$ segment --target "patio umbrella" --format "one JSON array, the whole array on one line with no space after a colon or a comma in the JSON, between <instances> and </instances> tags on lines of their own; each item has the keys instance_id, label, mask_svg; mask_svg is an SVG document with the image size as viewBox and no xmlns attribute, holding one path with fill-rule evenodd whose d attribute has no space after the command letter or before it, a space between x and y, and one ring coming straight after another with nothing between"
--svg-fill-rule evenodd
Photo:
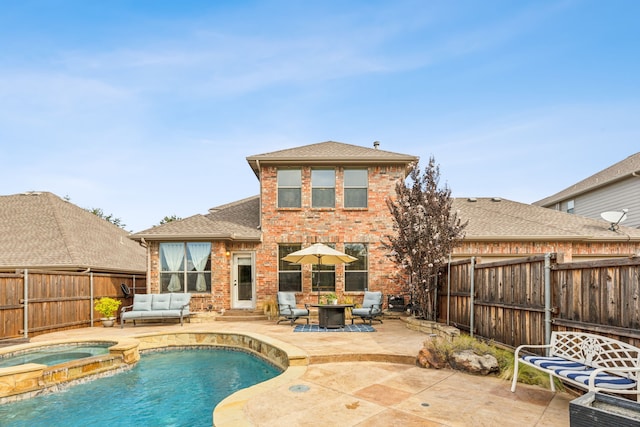
<instances>
[{"instance_id":1,"label":"patio umbrella","mask_svg":"<svg viewBox=\"0 0 640 427\"><path fill-rule=\"evenodd\" d=\"M304 264L329 265L334 265L348 263L358 260L357 258L336 250L322 243L316 243L304 249L290 253L282 259L291 263ZM318 304L320 300L319 275L317 273L317 278Z\"/></svg>"}]
</instances>

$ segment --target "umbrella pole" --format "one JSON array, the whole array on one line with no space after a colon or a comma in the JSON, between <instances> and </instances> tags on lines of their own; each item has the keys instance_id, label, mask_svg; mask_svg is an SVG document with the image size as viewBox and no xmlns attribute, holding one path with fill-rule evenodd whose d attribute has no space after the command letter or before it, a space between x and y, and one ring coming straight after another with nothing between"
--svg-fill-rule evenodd
<instances>
[{"instance_id":1,"label":"umbrella pole","mask_svg":"<svg viewBox=\"0 0 640 427\"><path fill-rule=\"evenodd\" d=\"M319 270L315 273L317 274L316 284L317 288L318 304L320 304L320 298L319 279L320 275L319 277L320 258L318 258L317 270Z\"/></svg>"}]
</instances>

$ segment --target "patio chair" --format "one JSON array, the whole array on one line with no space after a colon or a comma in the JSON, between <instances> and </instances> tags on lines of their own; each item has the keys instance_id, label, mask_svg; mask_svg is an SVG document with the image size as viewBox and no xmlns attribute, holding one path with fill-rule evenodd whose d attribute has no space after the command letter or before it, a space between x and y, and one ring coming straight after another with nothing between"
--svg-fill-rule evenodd
<instances>
[{"instance_id":1,"label":"patio chair","mask_svg":"<svg viewBox=\"0 0 640 427\"><path fill-rule=\"evenodd\" d=\"M309 311L307 303L304 309L300 308L297 308L295 293L291 292L278 292L277 294L279 317L278 323L288 320L293 325L298 318L306 318L307 325L309 323Z\"/></svg>"},{"instance_id":2,"label":"patio chair","mask_svg":"<svg viewBox=\"0 0 640 427\"><path fill-rule=\"evenodd\" d=\"M370 325L372 325L372 321L376 320L383 324L383 322L381 318L383 313L382 311L383 297L382 292L378 291L365 291L363 302L361 307L352 309L352 325L354 322L355 317L360 317L365 324L368 319Z\"/></svg>"}]
</instances>

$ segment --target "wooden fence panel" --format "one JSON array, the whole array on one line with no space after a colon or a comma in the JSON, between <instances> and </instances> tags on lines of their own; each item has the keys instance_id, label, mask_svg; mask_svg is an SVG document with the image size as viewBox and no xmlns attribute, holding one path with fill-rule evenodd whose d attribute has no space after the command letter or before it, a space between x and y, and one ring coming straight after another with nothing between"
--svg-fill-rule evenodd
<instances>
[{"instance_id":1,"label":"wooden fence panel","mask_svg":"<svg viewBox=\"0 0 640 427\"><path fill-rule=\"evenodd\" d=\"M10 339L24 336L24 286L27 281L28 292L27 299L28 324L27 336L33 336L66 329L91 326L92 316L95 322L99 319L99 315L93 311L92 300L104 296L108 296L119 299L126 305L131 304L132 297L125 299L121 287L123 283L137 293L146 293L146 276L132 275L39 271L29 271L24 274L0 274L0 339Z\"/></svg>"},{"instance_id":2,"label":"wooden fence panel","mask_svg":"<svg viewBox=\"0 0 640 427\"><path fill-rule=\"evenodd\" d=\"M19 274L8 274L0 273L0 338L17 338L21 337L21 331L24 321L24 313L21 301L24 296L24 284L23 275Z\"/></svg>"}]
</instances>

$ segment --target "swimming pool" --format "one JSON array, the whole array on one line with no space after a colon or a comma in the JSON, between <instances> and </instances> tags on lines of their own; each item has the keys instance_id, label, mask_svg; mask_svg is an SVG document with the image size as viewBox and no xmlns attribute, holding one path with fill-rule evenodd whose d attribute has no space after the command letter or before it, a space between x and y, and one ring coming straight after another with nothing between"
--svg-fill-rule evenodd
<instances>
[{"instance_id":1,"label":"swimming pool","mask_svg":"<svg viewBox=\"0 0 640 427\"><path fill-rule=\"evenodd\" d=\"M28 363L35 363L50 366L78 359L100 355L109 353L109 347L115 344L115 342L98 342L94 343L87 343L65 344L53 345L29 349L6 354L0 356L0 368L15 366Z\"/></svg>"},{"instance_id":2,"label":"swimming pool","mask_svg":"<svg viewBox=\"0 0 640 427\"><path fill-rule=\"evenodd\" d=\"M144 354L136 366L130 370L108 377L77 385L60 392L0 405L0 419L3 426L18 427L40 425L58 425L67 427L94 425L125 426L211 426L213 408L227 396L238 390L267 380L280 374L282 370L255 356L243 351L208 347L191 349L172 349Z\"/></svg>"}]
</instances>

